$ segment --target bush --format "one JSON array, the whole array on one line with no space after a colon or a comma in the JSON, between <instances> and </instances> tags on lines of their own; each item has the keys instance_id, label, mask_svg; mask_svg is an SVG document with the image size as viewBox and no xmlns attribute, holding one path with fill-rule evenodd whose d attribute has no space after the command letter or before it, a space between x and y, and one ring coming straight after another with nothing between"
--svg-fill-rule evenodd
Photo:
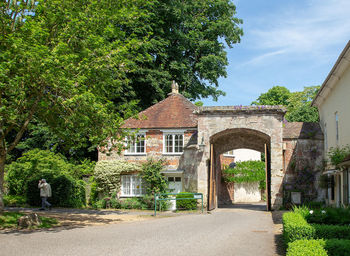
<instances>
[{"instance_id":1,"label":"bush","mask_svg":"<svg viewBox=\"0 0 350 256\"><path fill-rule=\"evenodd\" d=\"M256 161L250 160L251 161L247 161L237 162L235 168L230 168L226 166L223 171L223 178L225 182L230 183L232 182L237 183L253 182L257 182L261 183L260 186L261 190L265 185L265 162L260 161Z\"/></svg>"},{"instance_id":2,"label":"bush","mask_svg":"<svg viewBox=\"0 0 350 256\"><path fill-rule=\"evenodd\" d=\"M344 225L348 226L350 223L350 209L348 208L326 208L322 209L317 209L312 211L311 215L310 212L305 216L306 220L310 223L326 224L335 225Z\"/></svg>"},{"instance_id":3,"label":"bush","mask_svg":"<svg viewBox=\"0 0 350 256\"><path fill-rule=\"evenodd\" d=\"M47 171L38 173L29 179L26 184L27 189L26 192L26 197L27 201L30 205L37 206L41 206L41 200L38 187L38 180L44 177L51 186L52 192L52 197L48 201L54 205L52 206L67 207L75 207L79 208L85 205L85 183L82 181L77 181L67 174L54 173L51 171Z\"/></svg>"},{"instance_id":4,"label":"bush","mask_svg":"<svg viewBox=\"0 0 350 256\"><path fill-rule=\"evenodd\" d=\"M284 214L282 219L283 223L283 235L285 243L287 244L296 240L303 239L311 239L315 237L315 231L313 227L309 224L306 221L300 214L292 212L289 212Z\"/></svg>"},{"instance_id":5,"label":"bush","mask_svg":"<svg viewBox=\"0 0 350 256\"><path fill-rule=\"evenodd\" d=\"M113 160L109 161L101 161L97 162L95 167L94 174L94 181L96 182L95 193L100 193L106 196L110 196L113 193L119 193L121 185L121 180L120 176L122 172L124 173L128 173L140 170L140 166L134 163L130 163L125 161L119 160Z\"/></svg>"},{"instance_id":6,"label":"bush","mask_svg":"<svg viewBox=\"0 0 350 256\"><path fill-rule=\"evenodd\" d=\"M4 203L4 205L8 207L21 207L26 205L26 198L23 196L16 196L10 195L6 195L3 197Z\"/></svg>"},{"instance_id":7,"label":"bush","mask_svg":"<svg viewBox=\"0 0 350 256\"><path fill-rule=\"evenodd\" d=\"M151 159L146 160L148 161L142 165L142 171L140 175L142 179L146 184L146 191L147 195L153 195L156 193L166 193L168 188L168 184L167 180L161 172L164 170L165 161L161 159L157 161L151 158Z\"/></svg>"},{"instance_id":8,"label":"bush","mask_svg":"<svg viewBox=\"0 0 350 256\"><path fill-rule=\"evenodd\" d=\"M331 240L326 240L324 248L328 251L328 255L333 256L346 256L350 255L350 240L345 240L333 239L329 239Z\"/></svg>"},{"instance_id":9,"label":"bush","mask_svg":"<svg viewBox=\"0 0 350 256\"><path fill-rule=\"evenodd\" d=\"M195 199L184 199L182 200L177 200L176 202L176 208L179 209L193 210L197 208L197 200ZM181 194L176 195L176 197L177 199L182 198L194 198L194 196L195 195L184 192L179 193Z\"/></svg>"},{"instance_id":10,"label":"bush","mask_svg":"<svg viewBox=\"0 0 350 256\"><path fill-rule=\"evenodd\" d=\"M334 238L341 239L350 239L350 227L348 226L331 225L311 224L315 231L315 236L313 237L320 239L330 239Z\"/></svg>"},{"instance_id":11,"label":"bush","mask_svg":"<svg viewBox=\"0 0 350 256\"><path fill-rule=\"evenodd\" d=\"M8 185L10 195L17 195L24 196L28 188L28 180L38 176L39 174L44 173L50 172L54 173L58 173L69 176L76 179L81 178L82 174L90 173L95 163L88 161L84 161L81 165L76 165L68 162L64 156L60 154L56 154L48 150L33 149L23 154L23 156L19 158L6 167L6 175L5 179Z\"/></svg>"},{"instance_id":12,"label":"bush","mask_svg":"<svg viewBox=\"0 0 350 256\"><path fill-rule=\"evenodd\" d=\"M288 247L286 256L328 256L327 252L324 248L325 242L324 240L297 240L291 243L290 243Z\"/></svg>"}]
</instances>

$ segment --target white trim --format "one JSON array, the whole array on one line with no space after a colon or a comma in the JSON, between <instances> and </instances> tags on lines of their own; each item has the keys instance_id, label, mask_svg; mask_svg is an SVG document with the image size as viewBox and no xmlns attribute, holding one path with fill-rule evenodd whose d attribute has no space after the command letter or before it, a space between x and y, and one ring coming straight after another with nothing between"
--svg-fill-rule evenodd
<instances>
[{"instance_id":1,"label":"white trim","mask_svg":"<svg viewBox=\"0 0 350 256\"><path fill-rule=\"evenodd\" d=\"M146 194L144 193L142 193L144 189L142 185L143 185L142 179L140 176L133 174L127 175L129 174L121 175L120 176L121 187L120 191L121 193L120 197L140 197L144 195ZM130 193L131 194L124 194L124 187L123 178L127 176L130 177L129 189ZM135 194L134 195L132 187L133 188L132 184L137 181L136 180L136 179L141 181L139 183L140 189L140 194Z\"/></svg>"},{"instance_id":2,"label":"white trim","mask_svg":"<svg viewBox=\"0 0 350 256\"><path fill-rule=\"evenodd\" d=\"M126 137L126 144L125 142L126 149L124 150L124 154L125 156L130 155L147 155L147 145L146 134L144 133L139 133L135 134L135 137L140 136L144 136L144 152L128 152L128 137ZM137 142L135 141L134 143L135 151L137 151Z\"/></svg>"},{"instance_id":3,"label":"white trim","mask_svg":"<svg viewBox=\"0 0 350 256\"><path fill-rule=\"evenodd\" d=\"M163 132L163 150L162 154L165 155L182 155L184 151L184 144L185 138L184 133L178 132L171 133L169 132ZM182 135L183 140L181 141L183 142L182 147L182 152L175 152L175 140L174 136L176 135ZM167 135L172 135L173 143L172 147L173 151L173 152L167 152L166 151L166 139L165 139Z\"/></svg>"},{"instance_id":4,"label":"white trim","mask_svg":"<svg viewBox=\"0 0 350 256\"><path fill-rule=\"evenodd\" d=\"M172 134L177 133L175 134L181 133L179 134L183 133L182 134L186 131L193 130L198 130L195 128L191 129L161 129L160 131L164 133L162 134L166 133L168 134Z\"/></svg>"}]
</instances>

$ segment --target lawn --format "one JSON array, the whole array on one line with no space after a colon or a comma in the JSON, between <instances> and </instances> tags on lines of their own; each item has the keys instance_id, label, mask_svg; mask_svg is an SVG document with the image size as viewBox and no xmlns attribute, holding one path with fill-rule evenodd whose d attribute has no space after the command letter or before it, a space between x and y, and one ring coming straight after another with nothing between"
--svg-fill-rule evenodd
<instances>
[{"instance_id":1,"label":"lawn","mask_svg":"<svg viewBox=\"0 0 350 256\"><path fill-rule=\"evenodd\" d=\"M16 212L4 212L0 214L0 229L8 229L6 228L12 229L17 228L17 224L18 220L21 216L25 215L24 213ZM41 218L42 223L41 225L33 227L35 229L45 228L49 228L54 226L58 223L56 219L52 218L45 217L39 216L40 220Z\"/></svg>"}]
</instances>

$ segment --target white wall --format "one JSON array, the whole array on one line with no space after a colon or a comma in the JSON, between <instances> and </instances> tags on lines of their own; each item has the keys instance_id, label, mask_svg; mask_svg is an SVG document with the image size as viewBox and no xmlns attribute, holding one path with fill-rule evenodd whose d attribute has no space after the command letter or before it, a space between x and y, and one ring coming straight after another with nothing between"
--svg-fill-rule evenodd
<instances>
[{"instance_id":1,"label":"white wall","mask_svg":"<svg viewBox=\"0 0 350 256\"><path fill-rule=\"evenodd\" d=\"M247 149L246 149L243 148L230 151L230 154L232 154L232 151L233 151L233 155L235 156L235 162L253 160L261 160L261 154L260 152L255 150Z\"/></svg>"}]
</instances>

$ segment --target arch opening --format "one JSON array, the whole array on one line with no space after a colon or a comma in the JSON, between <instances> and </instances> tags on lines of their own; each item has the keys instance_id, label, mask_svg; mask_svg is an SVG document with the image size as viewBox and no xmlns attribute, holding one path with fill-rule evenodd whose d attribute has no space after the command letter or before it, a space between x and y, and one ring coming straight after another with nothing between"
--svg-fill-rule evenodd
<instances>
[{"instance_id":1,"label":"arch opening","mask_svg":"<svg viewBox=\"0 0 350 256\"><path fill-rule=\"evenodd\" d=\"M227 161L224 154L225 153L231 150L235 150L244 148L257 151L265 155L265 173L266 191L265 189L266 206L267 210L271 210L271 185L270 187L271 179L271 157L269 147L270 149L271 140L270 136L260 131L251 129L241 128L237 128L233 129L227 129L215 134L210 137L211 149L211 164L209 172L209 206L215 204L215 207L224 207L233 206L240 200L235 200L235 192L238 197L238 188L242 190L246 190L248 197L250 192L253 197L253 186L254 188L254 195L256 199L256 190L258 189L256 184L244 184L245 188L242 188L242 184L230 183L226 183L223 178L223 162ZM257 192L261 193L263 192L259 191Z\"/></svg>"}]
</instances>

